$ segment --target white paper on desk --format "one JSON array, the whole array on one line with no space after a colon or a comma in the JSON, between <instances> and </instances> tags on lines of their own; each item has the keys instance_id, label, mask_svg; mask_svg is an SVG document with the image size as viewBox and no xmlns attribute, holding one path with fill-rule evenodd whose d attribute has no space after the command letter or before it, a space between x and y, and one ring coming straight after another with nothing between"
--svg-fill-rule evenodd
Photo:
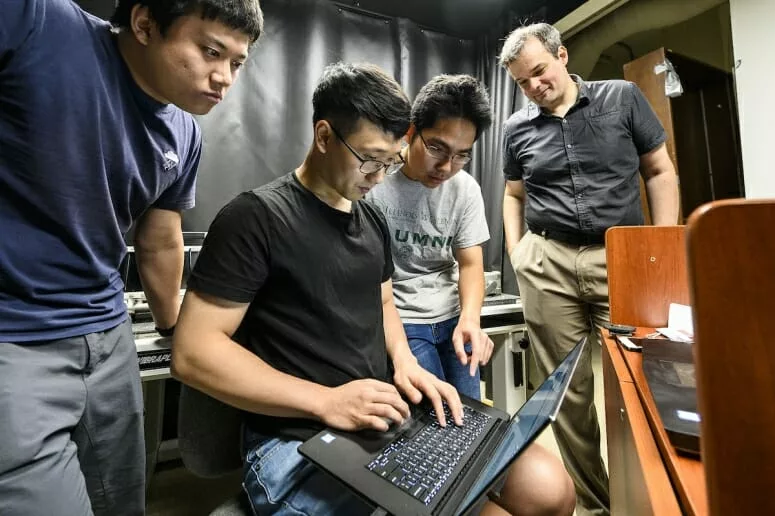
<instances>
[{"instance_id":1,"label":"white paper on desk","mask_svg":"<svg viewBox=\"0 0 775 516\"><path fill-rule=\"evenodd\" d=\"M692 311L690 306L675 303L671 303L669 307L668 324L667 328L657 328L658 332L671 340L692 343L694 338Z\"/></svg>"}]
</instances>

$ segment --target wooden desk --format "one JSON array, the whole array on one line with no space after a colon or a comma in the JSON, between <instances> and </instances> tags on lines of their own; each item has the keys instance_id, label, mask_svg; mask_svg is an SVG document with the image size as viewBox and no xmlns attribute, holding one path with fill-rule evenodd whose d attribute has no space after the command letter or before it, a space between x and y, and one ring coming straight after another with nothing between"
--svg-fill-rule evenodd
<instances>
[{"instance_id":1,"label":"wooden desk","mask_svg":"<svg viewBox=\"0 0 775 516\"><path fill-rule=\"evenodd\" d=\"M705 472L701 461L677 454L668 439L651 396L642 368L642 354L626 351L603 329L603 366L609 461L609 471L612 515L677 515L706 516L708 512ZM644 336L652 332L652 328L639 328L635 336Z\"/></svg>"}]
</instances>

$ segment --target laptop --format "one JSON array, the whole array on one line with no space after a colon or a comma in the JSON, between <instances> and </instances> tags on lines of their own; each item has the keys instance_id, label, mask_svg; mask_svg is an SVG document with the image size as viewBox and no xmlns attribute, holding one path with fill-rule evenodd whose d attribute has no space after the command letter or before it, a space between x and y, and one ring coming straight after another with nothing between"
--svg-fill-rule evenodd
<instances>
[{"instance_id":1,"label":"laptop","mask_svg":"<svg viewBox=\"0 0 775 516\"><path fill-rule=\"evenodd\" d=\"M483 307L493 307L503 305L515 305L520 303L520 297L515 295L509 294L495 294L486 296L483 301Z\"/></svg>"},{"instance_id":2,"label":"laptop","mask_svg":"<svg viewBox=\"0 0 775 516\"><path fill-rule=\"evenodd\" d=\"M330 429L323 430L300 446L299 453L350 488L365 500L392 515L468 515L506 473L508 468L525 448L555 419L586 344L585 338L580 340L557 368L537 389L513 417L504 412L463 396L464 426L458 427L450 422L445 428L439 427L434 411L426 402L411 407L412 415L403 425L383 433L375 431L347 432ZM452 417L446 407L448 422Z\"/></svg>"},{"instance_id":3,"label":"laptop","mask_svg":"<svg viewBox=\"0 0 775 516\"><path fill-rule=\"evenodd\" d=\"M642 346L643 360L643 371L661 420L671 444L681 453L693 456L700 456L700 417L698 412L696 382L692 350L692 344L664 339L632 339Z\"/></svg>"},{"instance_id":4,"label":"laptop","mask_svg":"<svg viewBox=\"0 0 775 516\"><path fill-rule=\"evenodd\" d=\"M151 313L140 278L134 246L128 246L127 251L120 265L119 270L124 286L124 300L132 322L132 330L135 338L160 338L156 330L156 326ZM187 287L187 281L193 269L198 258L205 233L191 232L184 232L184 258L180 292L181 301ZM163 351L169 356L169 349Z\"/></svg>"}]
</instances>

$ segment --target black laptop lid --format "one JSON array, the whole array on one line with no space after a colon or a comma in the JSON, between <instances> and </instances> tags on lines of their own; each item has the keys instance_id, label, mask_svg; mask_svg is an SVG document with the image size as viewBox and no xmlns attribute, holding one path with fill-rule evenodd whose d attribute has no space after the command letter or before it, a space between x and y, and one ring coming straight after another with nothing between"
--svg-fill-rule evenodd
<instances>
[{"instance_id":1,"label":"black laptop lid","mask_svg":"<svg viewBox=\"0 0 775 516\"><path fill-rule=\"evenodd\" d=\"M538 435L551 422L555 421L566 392L586 344L587 339L583 337L555 370L534 392L521 408L515 413L501 442L471 488L461 507L460 513L464 512L487 492L518 456Z\"/></svg>"},{"instance_id":2,"label":"black laptop lid","mask_svg":"<svg viewBox=\"0 0 775 516\"><path fill-rule=\"evenodd\" d=\"M692 351L692 344L662 339L640 339L636 342L643 347L643 371L664 428L672 445L680 452L698 456L700 452L700 416L698 412L696 382Z\"/></svg>"}]
</instances>

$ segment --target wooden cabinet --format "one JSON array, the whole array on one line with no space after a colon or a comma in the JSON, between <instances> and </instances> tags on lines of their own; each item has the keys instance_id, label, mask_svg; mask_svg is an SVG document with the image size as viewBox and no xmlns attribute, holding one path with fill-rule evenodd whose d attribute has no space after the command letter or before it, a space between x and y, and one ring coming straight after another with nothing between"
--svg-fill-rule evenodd
<instances>
[{"instance_id":1,"label":"wooden cabinet","mask_svg":"<svg viewBox=\"0 0 775 516\"><path fill-rule=\"evenodd\" d=\"M678 174L682 216L687 217L701 204L718 199L742 197L744 192L738 118L732 74L664 49L660 48L624 65L624 78L638 85L659 118L667 133L667 148ZM663 65L667 59L673 64L683 87L683 93L676 97L667 97L665 93L665 74ZM649 213L643 188L641 192L644 211L649 221Z\"/></svg>"},{"instance_id":2,"label":"wooden cabinet","mask_svg":"<svg viewBox=\"0 0 775 516\"><path fill-rule=\"evenodd\" d=\"M610 503L612 516L669 516L681 514L678 501L647 420L636 387L615 343L609 339L604 339L603 366L608 454Z\"/></svg>"},{"instance_id":3,"label":"wooden cabinet","mask_svg":"<svg viewBox=\"0 0 775 516\"><path fill-rule=\"evenodd\" d=\"M626 457L630 454L625 451L631 449L631 429L625 407L621 388L608 353L603 353L604 390L605 394L605 409L608 456L610 504L612 514L626 514L629 496L627 492L627 469Z\"/></svg>"}]
</instances>

